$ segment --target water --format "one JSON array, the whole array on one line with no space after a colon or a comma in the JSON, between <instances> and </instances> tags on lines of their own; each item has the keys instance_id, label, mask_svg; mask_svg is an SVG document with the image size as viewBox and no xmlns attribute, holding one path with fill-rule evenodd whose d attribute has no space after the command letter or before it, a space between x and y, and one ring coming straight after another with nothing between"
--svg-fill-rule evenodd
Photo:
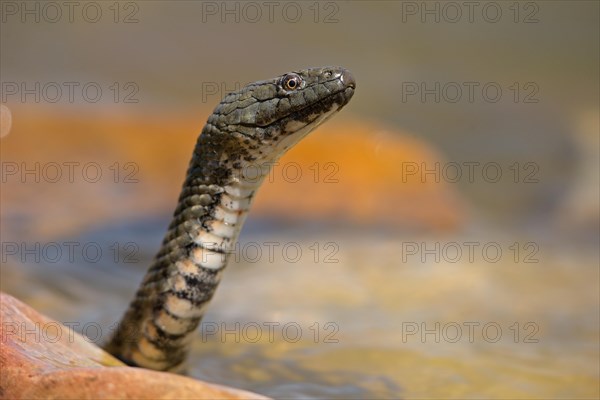
<instances>
[{"instance_id":1,"label":"water","mask_svg":"<svg viewBox=\"0 0 600 400\"><path fill-rule=\"evenodd\" d=\"M595 398L598 393L598 270L594 252L573 246L555 246L551 239L539 243L540 252L517 257L510 248L513 235L436 237L403 233L349 232L305 226L293 228L271 227L259 220L251 220L198 333L190 359L190 375L197 378L254 391L277 398L575 398ZM129 235L140 243L139 262L128 264L105 259L99 262L5 264L2 268L2 289L58 320L75 324L97 343L107 339L111 325L120 317L142 276L153 249L162 235L165 219L158 218L109 226L78 236L80 243L122 241ZM478 250L491 242L505 253L496 263L491 251L487 259ZM467 249L470 242L480 242L471 256L457 257L456 249ZM448 250L427 256L427 249L435 249L436 243ZM102 336L97 335L96 326L102 327Z\"/></svg>"}]
</instances>

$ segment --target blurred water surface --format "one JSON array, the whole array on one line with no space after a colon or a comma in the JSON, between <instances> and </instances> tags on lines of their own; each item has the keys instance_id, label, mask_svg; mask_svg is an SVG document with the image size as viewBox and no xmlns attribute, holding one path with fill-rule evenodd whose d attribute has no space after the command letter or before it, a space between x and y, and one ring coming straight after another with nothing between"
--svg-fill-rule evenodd
<instances>
[{"instance_id":1,"label":"blurred water surface","mask_svg":"<svg viewBox=\"0 0 600 400\"><path fill-rule=\"evenodd\" d=\"M433 249L436 243L464 243L484 239L488 234L439 237L371 232L352 233L329 229L265 228L261 221L251 220L241 242L240 252L234 257L196 340L190 362L190 374L198 378L257 391L278 398L462 398L483 396L493 398L593 398L598 382L598 339L597 289L598 273L595 256L577 244L557 248L551 239L543 244L533 263L513 262L513 253L494 263L487 262L477 251L473 263L466 259L454 262L429 256L424 264L419 256L400 255L405 244L422 243ZM76 263L4 265L2 287L40 310L87 333L90 339L102 344L108 335L144 271L141 265L119 264L107 259L92 263L80 258ZM108 244L136 237L143 248L156 246L166 220L150 221L106 227L75 238L81 241ZM279 242L302 249L302 257L274 250L272 259L264 251L258 260L254 245ZM313 244L336 243L336 252L330 259L314 261ZM507 249L514 237L492 235L487 238ZM138 264L148 263L152 253L141 253Z\"/></svg>"}]
</instances>

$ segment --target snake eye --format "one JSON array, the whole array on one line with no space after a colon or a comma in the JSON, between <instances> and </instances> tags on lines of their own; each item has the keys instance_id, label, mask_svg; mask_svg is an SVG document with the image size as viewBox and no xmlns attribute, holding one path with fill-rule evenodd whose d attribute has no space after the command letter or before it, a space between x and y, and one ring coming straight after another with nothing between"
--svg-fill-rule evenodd
<instances>
[{"instance_id":1,"label":"snake eye","mask_svg":"<svg viewBox=\"0 0 600 400\"><path fill-rule=\"evenodd\" d=\"M282 81L282 85L285 90L292 91L297 89L301 86L302 82L302 78L299 75L295 74L289 74L285 76L284 77Z\"/></svg>"}]
</instances>

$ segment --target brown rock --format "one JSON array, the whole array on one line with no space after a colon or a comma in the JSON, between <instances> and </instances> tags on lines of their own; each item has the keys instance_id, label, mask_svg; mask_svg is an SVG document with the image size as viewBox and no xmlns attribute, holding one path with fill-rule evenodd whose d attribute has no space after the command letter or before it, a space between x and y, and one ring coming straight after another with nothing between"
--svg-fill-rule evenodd
<instances>
[{"instance_id":1,"label":"brown rock","mask_svg":"<svg viewBox=\"0 0 600 400\"><path fill-rule=\"evenodd\" d=\"M260 395L212 384L173 374L128 367L116 359L65 326L44 316L7 294L0 293L0 398L5 399L203 399L268 399Z\"/></svg>"}]
</instances>

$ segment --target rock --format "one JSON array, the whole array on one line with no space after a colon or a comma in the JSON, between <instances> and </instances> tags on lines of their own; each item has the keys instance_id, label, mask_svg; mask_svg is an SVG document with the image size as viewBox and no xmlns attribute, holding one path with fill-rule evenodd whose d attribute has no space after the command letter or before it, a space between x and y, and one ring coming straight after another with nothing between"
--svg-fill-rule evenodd
<instances>
[{"instance_id":1,"label":"rock","mask_svg":"<svg viewBox=\"0 0 600 400\"><path fill-rule=\"evenodd\" d=\"M259 190L252 212L270 218L299 221L339 221L362 226L381 226L430 231L452 231L462 226L466 220L466 208L456 186L444 181L439 174L426 172L444 165L443 157L427 142L409 133L365 121L352 121L348 123L333 121L312 134L279 160L279 164L274 166L263 187Z\"/></svg>"},{"instance_id":2,"label":"rock","mask_svg":"<svg viewBox=\"0 0 600 400\"><path fill-rule=\"evenodd\" d=\"M0 398L11 399L209 399L268 399L263 396L235 389L208 383L169 373L128 367L69 328L40 314L28 306L9 295L0 292Z\"/></svg>"},{"instance_id":3,"label":"rock","mask_svg":"<svg viewBox=\"0 0 600 400\"><path fill-rule=\"evenodd\" d=\"M77 114L40 109L36 111L36 118L27 118L27 109L15 107L12 111L14 124L11 134L2 139L3 175L2 210L3 228L10 233L12 240L27 240L32 237L53 237L69 235L94 225L161 215L167 218L172 214L196 139L210 111L148 114L120 113L113 111ZM293 222L308 220L431 230L453 230L463 225L467 217L465 204L456 185L430 175L423 179L423 172L445 162L435 148L417 135L362 120L334 121L312 133L282 158L258 193L250 215Z\"/></svg>"}]
</instances>

